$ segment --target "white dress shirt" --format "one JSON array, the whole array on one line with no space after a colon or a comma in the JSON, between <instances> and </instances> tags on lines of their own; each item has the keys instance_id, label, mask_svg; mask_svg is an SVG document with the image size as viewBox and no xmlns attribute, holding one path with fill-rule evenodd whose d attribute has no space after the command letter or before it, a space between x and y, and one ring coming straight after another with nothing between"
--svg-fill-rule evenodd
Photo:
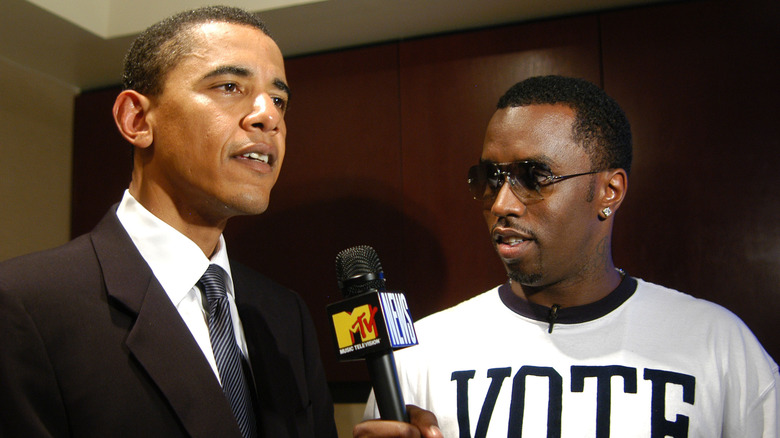
<instances>
[{"instance_id":1,"label":"white dress shirt","mask_svg":"<svg viewBox=\"0 0 780 438\"><path fill-rule=\"evenodd\" d=\"M233 282L224 239L221 234L216 252L210 260L204 254L198 245L147 210L126 190L117 210L118 218L142 256L176 308L203 352L218 379L219 375L210 340L207 319L207 308L204 304L203 294L195 285L211 263L217 264L227 272L226 288L235 335L238 346L244 357L248 358L246 343L242 327L235 304Z\"/></svg>"}]
</instances>

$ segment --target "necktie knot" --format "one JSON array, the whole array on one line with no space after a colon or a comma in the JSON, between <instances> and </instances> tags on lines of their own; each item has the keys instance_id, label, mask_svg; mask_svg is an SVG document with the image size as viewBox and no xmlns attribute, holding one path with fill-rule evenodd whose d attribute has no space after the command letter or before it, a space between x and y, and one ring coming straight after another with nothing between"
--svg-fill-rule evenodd
<instances>
[{"instance_id":1,"label":"necktie knot","mask_svg":"<svg viewBox=\"0 0 780 438\"><path fill-rule=\"evenodd\" d=\"M208 268L199 281L198 285L204 293L209 304L209 307L213 305L215 301L225 298L227 294L226 289L225 280L226 272L219 266L215 264L210 264Z\"/></svg>"}]
</instances>

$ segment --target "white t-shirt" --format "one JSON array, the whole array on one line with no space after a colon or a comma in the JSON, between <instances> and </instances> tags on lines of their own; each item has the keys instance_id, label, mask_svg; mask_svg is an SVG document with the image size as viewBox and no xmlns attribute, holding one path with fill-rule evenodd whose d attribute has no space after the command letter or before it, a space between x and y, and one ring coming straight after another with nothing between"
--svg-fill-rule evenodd
<instances>
[{"instance_id":1,"label":"white t-shirt","mask_svg":"<svg viewBox=\"0 0 780 438\"><path fill-rule=\"evenodd\" d=\"M778 367L739 318L718 305L627 276L617 290L599 302L576 308L561 308L551 333L545 307L533 305L514 296L508 283L415 323L419 345L395 353L405 403L425 408L435 413L445 437L694 437L778 437ZM378 418L372 394L366 409L366 418Z\"/></svg>"}]
</instances>

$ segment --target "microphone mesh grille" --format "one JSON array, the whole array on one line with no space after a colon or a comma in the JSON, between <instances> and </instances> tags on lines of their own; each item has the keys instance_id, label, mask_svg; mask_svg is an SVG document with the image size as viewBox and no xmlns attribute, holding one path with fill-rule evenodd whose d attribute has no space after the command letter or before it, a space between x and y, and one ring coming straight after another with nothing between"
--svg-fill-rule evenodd
<instances>
[{"instance_id":1,"label":"microphone mesh grille","mask_svg":"<svg viewBox=\"0 0 780 438\"><path fill-rule=\"evenodd\" d=\"M365 245L360 245L341 251L336 257L336 268L337 280L341 284L351 279L369 274L373 274L378 277L371 280L357 281L353 284L342 286L342 292L344 296L349 297L366 292L370 289L384 290L383 270L377 253L371 246Z\"/></svg>"}]
</instances>

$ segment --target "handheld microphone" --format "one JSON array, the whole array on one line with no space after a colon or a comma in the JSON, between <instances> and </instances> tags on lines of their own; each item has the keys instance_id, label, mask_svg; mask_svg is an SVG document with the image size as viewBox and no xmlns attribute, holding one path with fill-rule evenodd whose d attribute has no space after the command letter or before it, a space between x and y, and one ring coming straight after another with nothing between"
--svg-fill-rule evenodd
<instances>
[{"instance_id":1,"label":"handheld microphone","mask_svg":"<svg viewBox=\"0 0 780 438\"><path fill-rule=\"evenodd\" d=\"M327 310L332 322L331 327L339 360L344 361L365 358L380 415L383 420L409 421L401 391L392 350L418 344L410 313L403 292L386 292L384 275L378 255L372 247L363 245L341 251L336 258L336 268L338 285L346 299L328 306Z\"/></svg>"}]
</instances>

